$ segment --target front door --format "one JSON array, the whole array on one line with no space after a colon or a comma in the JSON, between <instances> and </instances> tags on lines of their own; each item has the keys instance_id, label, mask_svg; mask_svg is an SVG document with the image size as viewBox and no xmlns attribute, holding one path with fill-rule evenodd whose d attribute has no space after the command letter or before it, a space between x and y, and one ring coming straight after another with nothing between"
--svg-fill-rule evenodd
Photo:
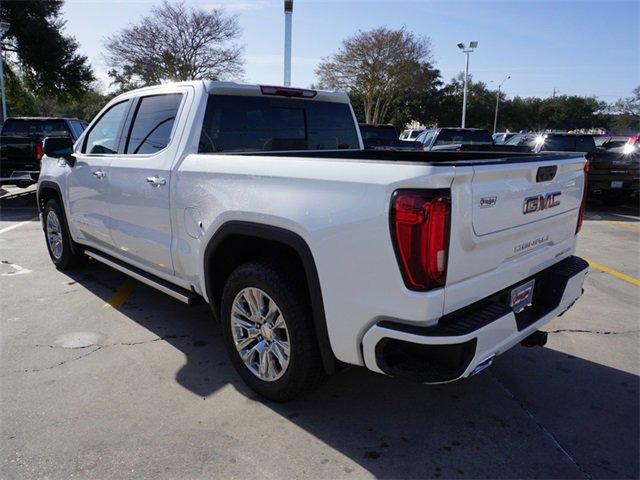
<instances>
[{"instance_id":1,"label":"front door","mask_svg":"<svg viewBox=\"0 0 640 480\"><path fill-rule=\"evenodd\" d=\"M172 163L176 155L179 136L176 132L179 122L180 108L188 94L188 90L180 89L172 93L149 94L138 98L121 143L121 154L113 158L110 168L110 190L109 199L111 211L111 235L119 252L144 267L169 275L173 274L173 265L171 257L171 240L172 236L169 199Z\"/></svg>"},{"instance_id":2,"label":"front door","mask_svg":"<svg viewBox=\"0 0 640 480\"><path fill-rule=\"evenodd\" d=\"M126 100L113 105L101 115L84 138L80 147L75 153L76 161L67 178L69 225L77 239L107 250L113 247L110 231L109 182L111 161L117 153L121 130L129 107L129 101Z\"/></svg>"}]
</instances>

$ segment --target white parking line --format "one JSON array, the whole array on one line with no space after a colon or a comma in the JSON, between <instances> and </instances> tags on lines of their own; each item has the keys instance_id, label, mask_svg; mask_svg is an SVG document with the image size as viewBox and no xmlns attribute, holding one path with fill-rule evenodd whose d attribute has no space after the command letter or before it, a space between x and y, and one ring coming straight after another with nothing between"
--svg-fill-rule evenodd
<instances>
[{"instance_id":1,"label":"white parking line","mask_svg":"<svg viewBox=\"0 0 640 480\"><path fill-rule=\"evenodd\" d=\"M27 224L39 219L38 215L29 220L18 223L14 225L12 225L3 229L0 229L0 234L13 230Z\"/></svg>"},{"instance_id":2,"label":"white parking line","mask_svg":"<svg viewBox=\"0 0 640 480\"><path fill-rule=\"evenodd\" d=\"M23 274L27 274L32 272L31 270L27 269L16 264L5 262L3 260L3 263L7 263L14 270L9 272L1 274L1 276L11 276Z\"/></svg>"}]
</instances>

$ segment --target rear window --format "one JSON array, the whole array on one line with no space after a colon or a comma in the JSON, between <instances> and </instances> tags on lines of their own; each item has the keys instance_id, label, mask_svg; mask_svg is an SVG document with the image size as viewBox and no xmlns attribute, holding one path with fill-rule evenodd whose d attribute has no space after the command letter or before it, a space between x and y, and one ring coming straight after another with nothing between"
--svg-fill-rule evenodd
<instances>
[{"instance_id":1,"label":"rear window","mask_svg":"<svg viewBox=\"0 0 640 480\"><path fill-rule=\"evenodd\" d=\"M544 142L544 150L549 151L567 151L590 152L596 151L595 143L592 136L574 136L564 135L562 136L548 136Z\"/></svg>"},{"instance_id":2,"label":"rear window","mask_svg":"<svg viewBox=\"0 0 640 480\"><path fill-rule=\"evenodd\" d=\"M66 124L63 120L7 120L4 125L2 131L3 134L48 136L69 136L70 134Z\"/></svg>"},{"instance_id":3,"label":"rear window","mask_svg":"<svg viewBox=\"0 0 640 480\"><path fill-rule=\"evenodd\" d=\"M471 131L449 130L442 130L438 135L435 145L449 145L453 144L472 145L484 144L485 145L493 145L493 140L491 134L487 131Z\"/></svg>"},{"instance_id":4,"label":"rear window","mask_svg":"<svg viewBox=\"0 0 640 480\"><path fill-rule=\"evenodd\" d=\"M424 130L412 130L408 138L410 139L414 139L418 137Z\"/></svg>"},{"instance_id":5,"label":"rear window","mask_svg":"<svg viewBox=\"0 0 640 480\"><path fill-rule=\"evenodd\" d=\"M361 134L363 140L398 140L398 136L396 130L392 127L370 126L360 126L360 130Z\"/></svg>"},{"instance_id":6,"label":"rear window","mask_svg":"<svg viewBox=\"0 0 640 480\"><path fill-rule=\"evenodd\" d=\"M295 99L224 95L211 95L208 100L198 151L203 153L224 152L245 152L268 151L360 149L355 124L348 104Z\"/></svg>"}]
</instances>

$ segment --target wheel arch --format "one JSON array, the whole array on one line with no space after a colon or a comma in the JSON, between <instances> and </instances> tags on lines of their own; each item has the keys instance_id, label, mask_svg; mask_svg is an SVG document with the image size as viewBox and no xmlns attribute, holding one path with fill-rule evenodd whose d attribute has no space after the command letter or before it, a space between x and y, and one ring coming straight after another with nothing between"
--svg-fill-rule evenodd
<instances>
[{"instance_id":1,"label":"wheel arch","mask_svg":"<svg viewBox=\"0 0 640 480\"><path fill-rule=\"evenodd\" d=\"M299 235L293 231L278 227L247 221L229 221L220 226L207 245L204 254L204 273L205 293L215 314L219 316L221 287L229 274L223 268L219 279L215 274L217 265L225 260L221 257L225 252L224 246L239 238L249 241L268 243L273 247L281 248L289 252L294 252L304 272L315 331L322 358L324 368L327 373L333 373L337 368L338 362L334 355L330 344L321 289L314 257L306 241Z\"/></svg>"},{"instance_id":2,"label":"wheel arch","mask_svg":"<svg viewBox=\"0 0 640 480\"><path fill-rule=\"evenodd\" d=\"M43 230L45 227L43 213L47 202L51 199L56 199L59 203L64 222L71 241L71 251L74 253L78 253L79 248L73 240L68 222L67 215L62 193L59 185L54 182L45 180L39 182L37 187L36 194L37 204Z\"/></svg>"},{"instance_id":3,"label":"wheel arch","mask_svg":"<svg viewBox=\"0 0 640 480\"><path fill-rule=\"evenodd\" d=\"M38 183L37 193L36 191L37 199L38 210L41 214L43 212L45 207L48 200L52 198L56 198L64 212L64 205L61 190L58 184L54 182L48 181L42 181Z\"/></svg>"}]
</instances>

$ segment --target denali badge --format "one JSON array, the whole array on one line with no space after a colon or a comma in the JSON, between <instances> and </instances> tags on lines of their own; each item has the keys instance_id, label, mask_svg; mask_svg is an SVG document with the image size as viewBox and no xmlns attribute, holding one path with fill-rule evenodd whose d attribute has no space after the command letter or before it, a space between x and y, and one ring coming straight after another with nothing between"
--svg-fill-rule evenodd
<instances>
[{"instance_id":1,"label":"denali badge","mask_svg":"<svg viewBox=\"0 0 640 480\"><path fill-rule=\"evenodd\" d=\"M539 195L525 198L523 208L523 214L527 214L558 206L560 203L559 197L561 194L560 190L556 192L548 193L544 195Z\"/></svg>"},{"instance_id":2,"label":"denali badge","mask_svg":"<svg viewBox=\"0 0 640 480\"><path fill-rule=\"evenodd\" d=\"M489 197L481 197L479 206L482 208L486 208L495 206L497 200L497 196L493 196Z\"/></svg>"}]
</instances>

